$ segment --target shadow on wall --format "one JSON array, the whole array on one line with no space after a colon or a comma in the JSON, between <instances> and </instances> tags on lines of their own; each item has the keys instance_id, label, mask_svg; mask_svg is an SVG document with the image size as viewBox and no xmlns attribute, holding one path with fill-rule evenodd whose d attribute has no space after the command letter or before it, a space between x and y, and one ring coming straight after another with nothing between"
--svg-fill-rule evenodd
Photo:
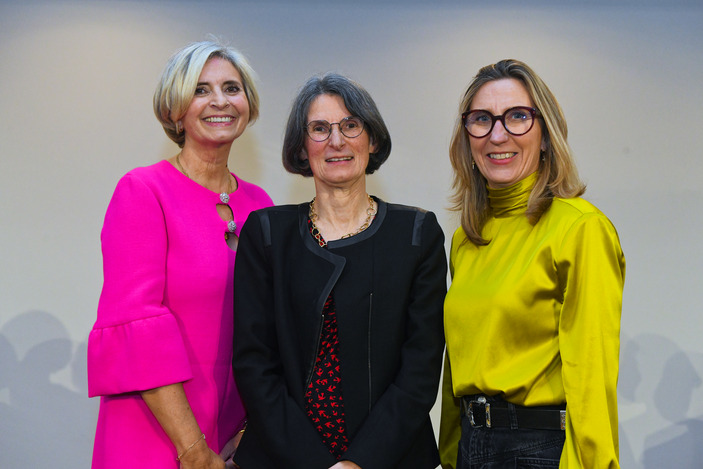
<instances>
[{"instance_id":1,"label":"shadow on wall","mask_svg":"<svg viewBox=\"0 0 703 469\"><path fill-rule=\"evenodd\" d=\"M703 416L688 417L694 393L703 384L700 373L703 360L700 354L684 352L673 342L665 337L653 334L643 334L630 339L622 337L619 386L620 440L620 467L633 469L688 468L701 467L703 459L703 448L700 444L703 439ZM644 441L631 441L628 436L643 433L641 429L645 429ZM660 430L647 433L647 428ZM641 459L637 460L637 454L641 454Z\"/></svg>"},{"instance_id":2,"label":"shadow on wall","mask_svg":"<svg viewBox=\"0 0 703 469\"><path fill-rule=\"evenodd\" d=\"M8 469L51 466L57 468L89 467L99 401L87 399L86 344L82 343L74 348L65 326L53 315L40 311L30 311L11 318L0 330L0 451L0 467ZM622 337L619 386L620 430L620 467L631 469L650 469L666 467L685 468L701 467L703 459L703 416L688 417L694 394L703 384L703 355L681 350L674 342L661 335L643 334L632 338ZM69 371L73 389L53 382L50 377L55 373ZM630 436L644 434L643 441L633 441Z\"/></svg>"},{"instance_id":3,"label":"shadow on wall","mask_svg":"<svg viewBox=\"0 0 703 469\"><path fill-rule=\"evenodd\" d=\"M79 344L74 352L66 327L53 315L40 311L31 311L19 315L6 322L0 330L0 396L8 396L4 403L0 398L0 466L9 469L49 467L60 468L90 467L91 454L98 402L87 399L86 358L86 343ZM79 391L51 382L51 375L66 369L70 370L72 386Z\"/></svg>"}]
</instances>

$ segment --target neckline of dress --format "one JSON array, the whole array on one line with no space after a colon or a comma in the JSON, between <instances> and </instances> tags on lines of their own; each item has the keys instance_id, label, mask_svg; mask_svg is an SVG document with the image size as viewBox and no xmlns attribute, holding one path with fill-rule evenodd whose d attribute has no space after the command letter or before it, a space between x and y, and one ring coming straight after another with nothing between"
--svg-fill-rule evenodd
<instances>
[{"instance_id":1,"label":"neckline of dress","mask_svg":"<svg viewBox=\"0 0 703 469\"><path fill-rule=\"evenodd\" d=\"M162 160L165 164L169 166L174 172L181 176L182 180L188 181L186 184L199 190L205 193L212 194L217 197L218 200L220 200L221 193L213 191L203 186L190 178L181 172L177 167L172 164L167 160ZM241 184L241 180L237 176L236 174L230 171L230 173L235 179L237 183L236 187L232 193L228 193L230 201L234 195L236 195Z\"/></svg>"}]
</instances>

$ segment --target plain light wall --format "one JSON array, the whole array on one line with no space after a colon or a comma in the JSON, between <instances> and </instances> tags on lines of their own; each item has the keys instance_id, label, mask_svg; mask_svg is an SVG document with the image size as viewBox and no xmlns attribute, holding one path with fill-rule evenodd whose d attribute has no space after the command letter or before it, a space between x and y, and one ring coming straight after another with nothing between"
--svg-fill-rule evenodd
<instances>
[{"instance_id":1,"label":"plain light wall","mask_svg":"<svg viewBox=\"0 0 703 469\"><path fill-rule=\"evenodd\" d=\"M106 206L118 179L131 168L153 163L178 152L152 114L151 97L162 68L173 51L212 32L246 53L258 75L262 117L234 145L229 165L238 175L264 187L278 204L310 200L313 182L285 173L280 162L280 146L290 103L300 85L312 74L335 69L361 82L375 98L392 134L393 151L387 163L369 179L370 192L390 201L421 206L436 212L449 242L459 220L447 210L452 176L447 151L462 92L479 67L509 56L526 61L544 78L563 106L570 128L570 141L588 188L586 196L607 214L618 228L628 264L623 313L620 385L621 461L624 468L699 467L703 458L703 412L701 319L703 254L699 237L703 225L700 134L703 127L703 60L703 5L694 1L597 2L537 2L412 1L302 2L250 1L0 1L0 398L0 468L89 467L98 401L87 399L85 344L93 322L102 280L99 235Z\"/></svg>"}]
</instances>

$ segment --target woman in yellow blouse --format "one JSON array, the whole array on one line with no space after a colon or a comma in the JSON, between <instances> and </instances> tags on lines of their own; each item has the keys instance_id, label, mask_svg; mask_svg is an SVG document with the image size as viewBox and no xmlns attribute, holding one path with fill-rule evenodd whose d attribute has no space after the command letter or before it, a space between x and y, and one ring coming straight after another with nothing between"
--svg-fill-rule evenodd
<instances>
[{"instance_id":1,"label":"woman in yellow blouse","mask_svg":"<svg viewBox=\"0 0 703 469\"><path fill-rule=\"evenodd\" d=\"M603 213L579 196L586 190L578 176L567 141L567 127L561 108L545 83L525 64L515 60L504 60L481 69L464 94L449 154L454 170L454 208L461 212L462 226L454 233L450 255L452 283L445 301L445 329L447 349L444 378L440 448L443 468L480 469L517 468L619 468L616 395L621 307L625 262L616 230Z\"/></svg>"}]
</instances>

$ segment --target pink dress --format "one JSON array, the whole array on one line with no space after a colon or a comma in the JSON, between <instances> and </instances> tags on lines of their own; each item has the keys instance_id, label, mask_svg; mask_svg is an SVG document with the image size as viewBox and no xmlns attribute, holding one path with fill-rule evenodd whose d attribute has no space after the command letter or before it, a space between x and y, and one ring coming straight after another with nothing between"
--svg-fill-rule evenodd
<instances>
[{"instance_id":1,"label":"pink dress","mask_svg":"<svg viewBox=\"0 0 703 469\"><path fill-rule=\"evenodd\" d=\"M98 307L97 320L89 336L88 355L89 396L101 396L92 468L177 468L176 450L140 396L140 391L183 381L187 397L208 445L216 452L242 427L245 415L233 377L231 366L233 326L233 271L236 253L227 246L224 235L228 228L215 209L220 196L187 178L166 160L148 167L134 169L120 180L107 210L101 236L104 265L104 284ZM260 188L237 178L238 188L229 199L238 235L250 211L272 205L270 197Z\"/></svg>"}]
</instances>

